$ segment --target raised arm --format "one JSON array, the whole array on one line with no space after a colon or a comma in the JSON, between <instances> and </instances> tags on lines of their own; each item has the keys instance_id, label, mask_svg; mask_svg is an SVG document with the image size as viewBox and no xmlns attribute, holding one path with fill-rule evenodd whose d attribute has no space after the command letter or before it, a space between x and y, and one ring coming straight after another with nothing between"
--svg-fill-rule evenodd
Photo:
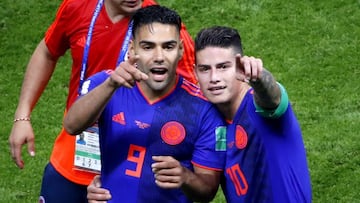
<instances>
[{"instance_id":1,"label":"raised arm","mask_svg":"<svg viewBox=\"0 0 360 203\"><path fill-rule=\"evenodd\" d=\"M27 144L28 152L31 156L35 156L35 138L30 120L30 116L33 109L38 101L49 81L54 71L58 59L52 57L43 39L38 45L30 59L29 63L28 63L22 86L18 104L14 117L14 123L9 138L9 140L11 155L14 161L19 168L24 168L24 163L21 154L22 145Z\"/></svg>"},{"instance_id":2,"label":"raised arm","mask_svg":"<svg viewBox=\"0 0 360 203\"><path fill-rule=\"evenodd\" d=\"M64 127L67 132L72 135L77 135L91 125L97 120L116 89L122 86L130 88L135 84L135 81L147 79L147 75L143 73L135 67L135 63L138 57L136 56L126 61L121 63L110 75L104 82L80 98L71 106L64 119Z\"/></svg>"},{"instance_id":3,"label":"raised arm","mask_svg":"<svg viewBox=\"0 0 360 203\"><path fill-rule=\"evenodd\" d=\"M279 117L286 111L288 102L288 97L286 92L284 88L278 83L270 72L263 67L262 59L252 57L244 56L243 57L238 54L236 57L237 66L240 71L239 79L249 83L254 90L254 99L256 107L258 112L264 116L269 117Z\"/></svg>"},{"instance_id":4,"label":"raised arm","mask_svg":"<svg viewBox=\"0 0 360 203\"><path fill-rule=\"evenodd\" d=\"M68 133L72 135L76 135L80 133L96 121L114 92L117 88L111 84L111 80L109 76L102 84L92 90L88 93L80 98L75 102L73 104L68 111L65 117L63 124L65 129Z\"/></svg>"}]
</instances>

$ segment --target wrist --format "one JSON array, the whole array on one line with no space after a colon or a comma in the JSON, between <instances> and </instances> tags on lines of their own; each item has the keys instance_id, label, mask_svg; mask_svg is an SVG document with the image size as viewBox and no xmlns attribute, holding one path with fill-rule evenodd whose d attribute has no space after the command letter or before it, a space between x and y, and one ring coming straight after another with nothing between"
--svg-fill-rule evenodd
<instances>
[{"instance_id":1,"label":"wrist","mask_svg":"<svg viewBox=\"0 0 360 203\"><path fill-rule=\"evenodd\" d=\"M31 118L29 116L26 116L22 117L15 117L13 121L14 123L20 121L31 121Z\"/></svg>"}]
</instances>

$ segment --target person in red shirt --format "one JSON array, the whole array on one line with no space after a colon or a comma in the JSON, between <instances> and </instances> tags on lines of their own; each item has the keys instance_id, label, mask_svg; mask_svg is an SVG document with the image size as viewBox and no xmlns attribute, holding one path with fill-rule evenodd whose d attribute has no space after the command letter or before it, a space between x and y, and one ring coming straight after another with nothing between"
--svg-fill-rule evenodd
<instances>
[{"instance_id":1,"label":"person in red shirt","mask_svg":"<svg viewBox=\"0 0 360 203\"><path fill-rule=\"evenodd\" d=\"M14 117L14 124L9 139L11 155L15 163L21 169L25 166L21 156L22 146L27 144L28 152L31 156L35 156L35 137L30 120L31 113L49 81L56 67L58 59L70 49L72 60L72 66L65 112L76 99L79 92L79 87L87 77L105 69L115 69L119 63L127 58L127 46L131 35L129 31L131 15L141 7L157 4L154 0L77 0L64 0L58 10L55 20L48 29L44 37L38 45L29 61L22 86L18 105ZM76 203L87 202L86 193L86 187L96 174L90 169L74 166L76 137L69 135L62 129L55 142L49 162L45 168L41 187L40 201L49 202L59 202ZM192 39L183 24L180 35L184 45L184 55L179 62L177 72L190 82L197 83L192 69L194 62L194 45Z\"/></svg>"}]
</instances>

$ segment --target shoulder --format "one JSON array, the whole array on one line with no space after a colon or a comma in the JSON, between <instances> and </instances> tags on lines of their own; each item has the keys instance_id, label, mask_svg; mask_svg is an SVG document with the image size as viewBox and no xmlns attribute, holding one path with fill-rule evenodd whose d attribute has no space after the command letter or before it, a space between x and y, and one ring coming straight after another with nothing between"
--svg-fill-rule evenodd
<instances>
[{"instance_id":1,"label":"shoulder","mask_svg":"<svg viewBox=\"0 0 360 203\"><path fill-rule=\"evenodd\" d=\"M181 87L189 96L194 97L198 99L208 103L208 101L204 95L202 93L200 89L200 87L193 83L182 77L180 77Z\"/></svg>"},{"instance_id":2,"label":"shoulder","mask_svg":"<svg viewBox=\"0 0 360 203\"><path fill-rule=\"evenodd\" d=\"M84 95L88 93L88 92L96 87L105 81L113 71L114 70L105 70L100 72L99 72L91 76L87 79L86 80L82 85L81 90L81 95Z\"/></svg>"},{"instance_id":3,"label":"shoulder","mask_svg":"<svg viewBox=\"0 0 360 203\"><path fill-rule=\"evenodd\" d=\"M93 12L97 3L97 1L93 0L64 0L60 6L58 10L58 11L57 15L73 17L75 15L81 15L87 12Z\"/></svg>"}]
</instances>

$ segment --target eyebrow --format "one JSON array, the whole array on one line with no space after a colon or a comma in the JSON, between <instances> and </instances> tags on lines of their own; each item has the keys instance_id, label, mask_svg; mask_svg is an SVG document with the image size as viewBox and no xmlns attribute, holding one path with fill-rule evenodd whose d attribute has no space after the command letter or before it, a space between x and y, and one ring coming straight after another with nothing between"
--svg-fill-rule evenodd
<instances>
[{"instance_id":1,"label":"eyebrow","mask_svg":"<svg viewBox=\"0 0 360 203\"><path fill-rule=\"evenodd\" d=\"M219 66L222 65L220 66L230 64L233 62L229 61L224 61L226 62L223 62L215 64L215 67ZM201 67L207 67L212 65L204 64L196 64L196 66Z\"/></svg>"},{"instance_id":2,"label":"eyebrow","mask_svg":"<svg viewBox=\"0 0 360 203\"><path fill-rule=\"evenodd\" d=\"M156 43L152 41L143 40L138 43L140 44L156 44ZM175 40L171 40L169 41L161 42L161 44L175 44L179 43Z\"/></svg>"}]
</instances>

